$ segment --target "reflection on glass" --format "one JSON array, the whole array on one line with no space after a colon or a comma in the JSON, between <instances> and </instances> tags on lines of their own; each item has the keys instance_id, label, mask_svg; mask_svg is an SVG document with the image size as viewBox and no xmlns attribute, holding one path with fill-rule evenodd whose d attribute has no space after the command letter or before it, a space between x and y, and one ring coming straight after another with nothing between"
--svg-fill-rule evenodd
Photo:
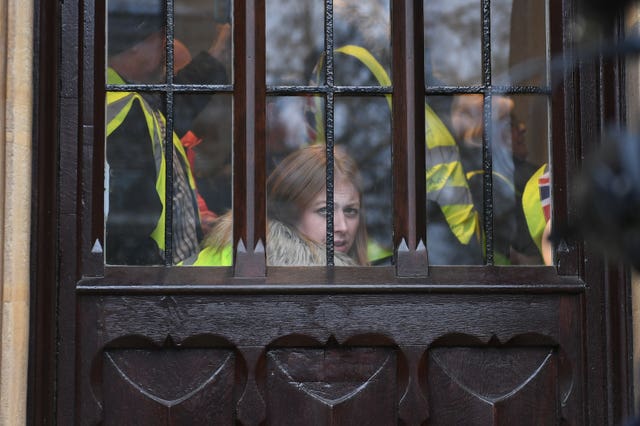
<instances>
[{"instance_id":1,"label":"reflection on glass","mask_svg":"<svg viewBox=\"0 0 640 426\"><path fill-rule=\"evenodd\" d=\"M478 0L423 0L424 10L425 82L429 85L473 85L478 84L482 81L481 56L481 9Z\"/></svg>"},{"instance_id":2,"label":"reflection on glass","mask_svg":"<svg viewBox=\"0 0 640 426\"><path fill-rule=\"evenodd\" d=\"M120 78L109 82L113 84L126 83L160 83L165 81L165 54L164 33L165 17L163 13L163 3L159 0L148 0L143 2L120 0L111 0L107 2L108 11L107 28L107 50L108 66L112 69L116 70Z\"/></svg>"},{"instance_id":3,"label":"reflection on glass","mask_svg":"<svg viewBox=\"0 0 640 426\"><path fill-rule=\"evenodd\" d=\"M304 85L308 84L313 75L314 68L321 58L324 50L324 2L289 0L266 0L266 82L270 85Z\"/></svg>"},{"instance_id":4,"label":"reflection on glass","mask_svg":"<svg viewBox=\"0 0 640 426\"><path fill-rule=\"evenodd\" d=\"M132 92L108 92L106 97L107 127L105 177L106 253L106 263L114 265L155 265L164 264L164 195L161 190L167 185L163 166L165 162L163 149L165 121L162 112L162 99L156 95L142 95ZM184 242L194 251L197 244L196 221L187 219L182 222L186 234ZM188 188L184 199L192 195ZM182 259L174 258L176 262ZM194 213L192 207L190 214Z\"/></svg>"},{"instance_id":5,"label":"reflection on glass","mask_svg":"<svg viewBox=\"0 0 640 426\"><path fill-rule=\"evenodd\" d=\"M494 226L494 264L510 265L543 264L547 242L544 236L546 224L550 221L551 203L549 164L549 134L548 101L546 96L532 95L521 95L506 97L494 97L492 109L493 202Z\"/></svg>"},{"instance_id":6,"label":"reflection on glass","mask_svg":"<svg viewBox=\"0 0 640 426\"><path fill-rule=\"evenodd\" d=\"M493 175L492 181L493 243L494 265L542 264L549 262L546 257L544 232L549 219L551 196L548 171L549 157L549 123L547 97L539 95L500 96L494 94L491 105L492 128L488 135L491 139ZM429 259L432 264L483 264L485 237L482 233L484 205L483 175L484 99L479 93L449 97L428 97L427 102L446 127L433 125L430 132L438 132L439 141L456 141L435 147L427 143L427 173L428 241Z\"/></svg>"},{"instance_id":7,"label":"reflection on glass","mask_svg":"<svg viewBox=\"0 0 640 426\"><path fill-rule=\"evenodd\" d=\"M232 42L232 0L175 0L174 33L175 42L174 51L174 68L179 69L186 66L183 72L176 75L175 82L182 84L225 84L231 82L232 70L231 48Z\"/></svg>"},{"instance_id":8,"label":"reflection on glass","mask_svg":"<svg viewBox=\"0 0 640 426\"><path fill-rule=\"evenodd\" d=\"M206 190L212 185L206 181L213 173L230 167L231 121L231 101L229 96L181 95L176 92L172 109L166 110L165 95L143 90L139 92L106 92L105 232L105 262L111 265L147 265L190 264L198 254L200 243L214 216L229 206L230 182L216 187L221 199L216 199ZM164 82L166 78L166 51L164 3L158 0L128 1L111 0L107 4L107 84L144 84ZM190 25L204 24L213 29L212 33L177 30L174 48L174 82L183 84L226 83L228 74L230 39L229 13L224 3L209 3L202 9L199 1L181 0L176 6L176 26L184 29ZM167 142L173 147L170 151L172 169L167 171L168 160L165 146ZM173 134L166 134L169 113L173 119ZM171 245L166 242L167 226L171 227ZM199 43L204 47L204 53L192 55L199 50ZM164 258L170 245L171 260ZM171 203L167 203L167 191L172 194ZM215 145L215 156L211 154L211 145ZM202 18L196 19L198 9ZM216 16L223 21L216 24Z\"/></svg>"},{"instance_id":9,"label":"reflection on glass","mask_svg":"<svg viewBox=\"0 0 640 426\"><path fill-rule=\"evenodd\" d=\"M356 50L346 50L344 46L355 46L360 49L364 49L365 54L372 55L382 66L390 77L391 75L390 9L389 0L377 0L364 2L359 0L344 0L334 2L334 35L335 39L334 48L335 80L336 85L380 85L380 83L370 71L360 62L365 58Z\"/></svg>"},{"instance_id":10,"label":"reflection on glass","mask_svg":"<svg viewBox=\"0 0 640 426\"><path fill-rule=\"evenodd\" d=\"M215 218L223 215L231 209L232 187L232 119L232 100L230 95L177 95L175 99L175 129L180 137L189 161L198 196L198 202L203 233L206 237L211 228L212 222Z\"/></svg>"},{"instance_id":11,"label":"reflection on glass","mask_svg":"<svg viewBox=\"0 0 640 426\"><path fill-rule=\"evenodd\" d=\"M362 215L366 209L366 219L368 260L371 264L378 265L390 264L392 251L392 226L391 149L391 115L389 105L385 97L337 97L335 104L335 143L344 147L356 162L360 170L363 199Z\"/></svg>"},{"instance_id":12,"label":"reflection on glass","mask_svg":"<svg viewBox=\"0 0 640 426\"><path fill-rule=\"evenodd\" d=\"M491 2L492 79L494 84L507 85L547 85L547 79L547 4L547 0L499 0Z\"/></svg>"},{"instance_id":13,"label":"reflection on glass","mask_svg":"<svg viewBox=\"0 0 640 426\"><path fill-rule=\"evenodd\" d=\"M482 95L465 95L456 97L444 96L427 97L426 138L427 237L427 247L430 265L471 265L483 263L483 254L479 232L480 226L478 212L482 210L482 191L477 200L470 185L467 171L481 169L482 147L483 99Z\"/></svg>"},{"instance_id":14,"label":"reflection on glass","mask_svg":"<svg viewBox=\"0 0 640 426\"><path fill-rule=\"evenodd\" d=\"M232 232L232 217L231 213L232 201L232 95L177 95L175 99L175 129L180 136L192 175L203 239L198 254L187 258L180 264L190 266L230 266L232 262L231 242ZM173 236L180 236L174 222ZM174 204L174 216L181 213Z\"/></svg>"}]
</instances>

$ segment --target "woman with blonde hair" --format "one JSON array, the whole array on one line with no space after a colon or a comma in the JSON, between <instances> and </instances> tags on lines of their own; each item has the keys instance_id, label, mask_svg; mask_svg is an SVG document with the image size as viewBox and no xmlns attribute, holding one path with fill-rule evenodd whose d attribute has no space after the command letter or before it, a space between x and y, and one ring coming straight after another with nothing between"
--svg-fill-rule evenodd
<instances>
[{"instance_id":1,"label":"woman with blonde hair","mask_svg":"<svg viewBox=\"0 0 640 426\"><path fill-rule=\"evenodd\" d=\"M267 266L326 266L326 219L327 215L326 184L326 154L324 145L316 144L294 151L278 164L267 180L267 211L268 227L266 247ZM339 266L367 265L367 242L366 225L362 200L361 178L355 161L340 147L334 147L334 195L333 200L334 212L333 219L334 265ZM205 240L203 249L195 260L185 262L184 265L215 266L231 265L231 214L227 213L218 219L209 235Z\"/></svg>"}]
</instances>

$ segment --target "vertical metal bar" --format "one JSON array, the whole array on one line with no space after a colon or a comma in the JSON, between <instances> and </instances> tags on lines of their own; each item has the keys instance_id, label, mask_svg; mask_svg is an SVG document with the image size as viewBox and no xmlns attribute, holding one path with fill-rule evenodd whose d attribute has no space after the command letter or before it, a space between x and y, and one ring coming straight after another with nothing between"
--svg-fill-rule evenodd
<instances>
[{"instance_id":1,"label":"vertical metal bar","mask_svg":"<svg viewBox=\"0 0 640 426\"><path fill-rule=\"evenodd\" d=\"M326 84L329 90L327 94L325 105L326 162L326 208L327 212L326 219L326 248L327 266L334 266L334 154L334 102L335 98L334 93L334 31L333 0L327 0L325 6L325 57L326 55L325 78Z\"/></svg>"},{"instance_id":2,"label":"vertical metal bar","mask_svg":"<svg viewBox=\"0 0 640 426\"><path fill-rule=\"evenodd\" d=\"M173 0L166 0L165 17L166 26L165 27L165 52L166 60L165 64L167 89L164 94L166 107L164 113L166 122L165 135L165 153L166 171L165 204L165 266L171 266L173 262L173 199L173 127L173 109L174 95L172 86L173 82L173 67L174 15L174 4Z\"/></svg>"},{"instance_id":3,"label":"vertical metal bar","mask_svg":"<svg viewBox=\"0 0 640 426\"><path fill-rule=\"evenodd\" d=\"M482 0L482 74L484 90L483 143L483 156L482 160L483 168L483 211L486 257L486 265L494 265L493 232L493 216L492 163L492 89L491 60L491 47L490 0Z\"/></svg>"}]
</instances>

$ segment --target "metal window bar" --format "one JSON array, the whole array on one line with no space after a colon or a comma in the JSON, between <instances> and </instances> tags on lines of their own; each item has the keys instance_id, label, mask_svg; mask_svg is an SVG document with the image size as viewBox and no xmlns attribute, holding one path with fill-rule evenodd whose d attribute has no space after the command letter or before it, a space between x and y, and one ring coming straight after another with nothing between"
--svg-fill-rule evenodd
<instances>
[{"instance_id":1,"label":"metal window bar","mask_svg":"<svg viewBox=\"0 0 640 426\"><path fill-rule=\"evenodd\" d=\"M165 197L165 266L171 266L173 261L173 177L173 111L174 104L173 81L174 59L174 4L173 0L166 0L165 7L165 11L166 23L165 28L166 70L165 75L167 88L165 92L165 103L166 107L165 112L166 116L165 145L166 178Z\"/></svg>"},{"instance_id":2,"label":"metal window bar","mask_svg":"<svg viewBox=\"0 0 640 426\"><path fill-rule=\"evenodd\" d=\"M481 4L482 10L482 34L481 38L482 52L482 73L483 85L485 89L484 97L483 136L483 156L482 160L483 170L483 226L485 238L486 265L494 265L493 234L493 199L492 160L492 133L490 130L492 126L492 113L491 109L492 89L491 60L492 60L491 49L491 15L490 17L491 4L491 0L482 0Z\"/></svg>"},{"instance_id":3,"label":"metal window bar","mask_svg":"<svg viewBox=\"0 0 640 426\"><path fill-rule=\"evenodd\" d=\"M325 100L324 123L326 142L326 176L327 221L325 233L326 237L326 253L328 266L334 266L334 254L335 250L333 242L334 208L334 180L335 176L334 163L334 150L335 144L334 127L335 95L356 96L381 96L392 94L392 87L372 86L335 85L334 74L334 54L333 19L333 2L329 0L325 4L325 18L324 83L319 82L317 86L303 85L271 85L266 87L266 96L322 96Z\"/></svg>"},{"instance_id":4,"label":"metal window bar","mask_svg":"<svg viewBox=\"0 0 640 426\"><path fill-rule=\"evenodd\" d=\"M173 262L173 145L175 93L219 93L224 92L229 93L233 92L233 85L227 84L174 84L174 0L166 0L163 7L165 22L165 59L166 79L164 83L154 84L105 84L105 90L114 92L125 91L132 91L144 93L159 93L164 99L166 124L164 145L166 166L165 211L165 248L164 252L165 266L171 266Z\"/></svg>"},{"instance_id":5,"label":"metal window bar","mask_svg":"<svg viewBox=\"0 0 640 426\"><path fill-rule=\"evenodd\" d=\"M326 166L326 208L327 212L326 219L326 258L328 266L334 266L334 154L334 101L335 99L333 90L334 86L334 40L333 0L327 0L325 4L325 84L329 90L326 95L325 108Z\"/></svg>"}]
</instances>

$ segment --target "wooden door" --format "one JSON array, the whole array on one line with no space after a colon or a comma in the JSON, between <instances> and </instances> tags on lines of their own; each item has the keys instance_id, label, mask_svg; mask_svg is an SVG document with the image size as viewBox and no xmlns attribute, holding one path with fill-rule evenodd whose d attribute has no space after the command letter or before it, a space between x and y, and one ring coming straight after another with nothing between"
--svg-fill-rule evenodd
<instances>
[{"instance_id":1,"label":"wooden door","mask_svg":"<svg viewBox=\"0 0 640 426\"><path fill-rule=\"evenodd\" d=\"M584 136L602 131L604 121L618 119L620 64L603 61L585 62L551 78L550 85L493 87L489 65L477 86L435 86L423 77L422 16L429 6L403 0L392 2L393 89L353 89L353 93L382 97L392 92L393 264L374 267L267 267L262 244L265 238L265 98L311 88L273 87L265 83L265 1L234 1L234 86L204 89L228 91L234 98L234 267L109 266L95 244L104 234L103 195L105 3L89 1L40 4L38 138L34 286L34 307L31 385L32 424L314 424L499 425L617 424L630 413L628 276L623 268L607 264L580 241L564 240L555 250L555 266L494 266L490 236L485 264L473 266L442 266L429 263L424 179L424 96L479 92L487 109L493 95L520 93L545 96L549 99L553 166L553 218L566 221L576 216L569 180L589 142ZM549 1L549 50L561 56L571 45L569 25L577 12L571 1ZM483 58L491 61L490 1L483 1L479 11ZM329 87L320 94L328 99L351 89ZM492 235L491 208L484 211L486 235Z\"/></svg>"}]
</instances>

